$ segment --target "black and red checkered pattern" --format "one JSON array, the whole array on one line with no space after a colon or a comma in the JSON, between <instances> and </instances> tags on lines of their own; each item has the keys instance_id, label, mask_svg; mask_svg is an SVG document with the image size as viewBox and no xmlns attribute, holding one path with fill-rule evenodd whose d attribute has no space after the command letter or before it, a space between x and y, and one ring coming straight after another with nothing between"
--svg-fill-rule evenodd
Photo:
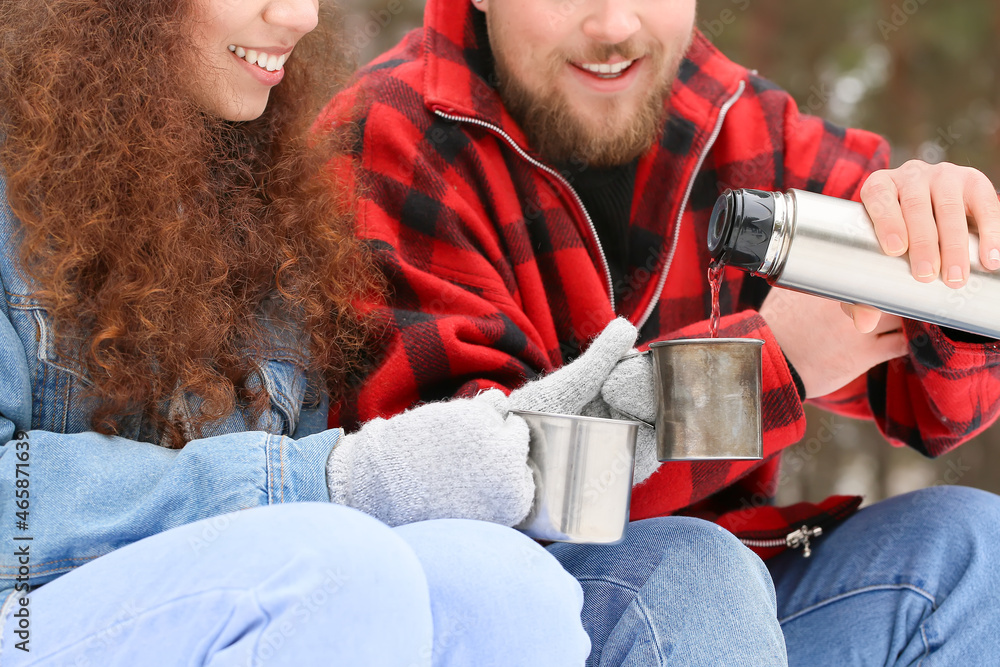
<instances>
[{"instance_id":1,"label":"black and red checkered pattern","mask_svg":"<svg viewBox=\"0 0 1000 667\"><path fill-rule=\"evenodd\" d=\"M428 0L424 27L360 72L353 84L329 105L323 122L356 124L355 157L360 201L359 226L389 277L392 289L387 313L393 335L384 361L365 381L357 397L332 411L331 422L346 425L397 413L418 402L473 395L486 387L513 388L572 359L617 313L641 326L641 341L708 335L707 222L716 198L728 186L780 191L794 187L855 200L868 173L888 165L888 145L876 135L837 127L802 113L785 91L728 60L698 34L679 72L662 140L639 161L630 232L630 266L613 309L599 244L572 189L573 165L559 176L539 166L521 130L506 112L491 84L491 58L481 14L459 0ZM834 498L820 506L797 506L793 512L766 506L778 474L778 452L802 438L806 420L785 360L764 320L756 313L768 286L735 270L725 271L720 336L764 338L764 462L667 463L633 494L632 519L683 512L705 516L746 535L774 534L815 517L842 518L858 505L852 499ZM1000 394L999 346L955 343L935 327L908 321L911 356L879 368L820 403L841 414L875 419L887 438L933 456L947 451L986 428L997 417Z\"/></svg>"}]
</instances>

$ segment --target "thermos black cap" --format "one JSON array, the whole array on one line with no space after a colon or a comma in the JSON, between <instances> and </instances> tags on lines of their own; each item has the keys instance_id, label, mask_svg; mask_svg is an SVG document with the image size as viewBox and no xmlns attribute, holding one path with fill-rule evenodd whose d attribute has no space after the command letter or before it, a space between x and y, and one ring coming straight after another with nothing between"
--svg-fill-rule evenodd
<instances>
[{"instance_id":1,"label":"thermos black cap","mask_svg":"<svg viewBox=\"0 0 1000 667\"><path fill-rule=\"evenodd\" d=\"M717 201L712 214L708 232L708 244L710 252L714 258L728 265L754 272L759 271L763 265L774 227L775 201L772 193L758 190L742 189L738 190L726 190Z\"/></svg>"}]
</instances>

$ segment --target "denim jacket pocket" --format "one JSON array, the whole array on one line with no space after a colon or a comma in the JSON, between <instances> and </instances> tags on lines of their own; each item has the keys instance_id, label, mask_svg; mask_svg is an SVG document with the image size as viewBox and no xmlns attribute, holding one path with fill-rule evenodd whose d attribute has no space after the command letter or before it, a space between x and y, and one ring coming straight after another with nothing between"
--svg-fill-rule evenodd
<instances>
[{"instance_id":1,"label":"denim jacket pocket","mask_svg":"<svg viewBox=\"0 0 1000 667\"><path fill-rule=\"evenodd\" d=\"M270 398L273 417L280 417L281 425L279 430L265 429L271 432L290 436L296 430L300 413L306 398L307 383L305 371L292 361L272 359L266 362L257 364L264 382L264 388Z\"/></svg>"},{"instance_id":2,"label":"denim jacket pocket","mask_svg":"<svg viewBox=\"0 0 1000 667\"><path fill-rule=\"evenodd\" d=\"M5 296L7 300L10 320L24 347L31 380L32 392L32 427L48 431L65 433L76 432L89 429L94 403L87 393L91 384L82 365L76 359L59 353L53 334L51 320L43 308L33 298L7 292Z\"/></svg>"},{"instance_id":3,"label":"denim jacket pocket","mask_svg":"<svg viewBox=\"0 0 1000 667\"><path fill-rule=\"evenodd\" d=\"M276 435L291 436L296 430L306 393L307 382L305 370L297 363L283 359L272 359L257 364L258 372L250 377L248 384L251 389L264 388L271 404L253 421L245 410L236 410L226 418L202 427L199 437L207 437L242 431L262 431ZM171 417L182 419L197 410L198 398L186 396L182 405L171 405Z\"/></svg>"}]
</instances>

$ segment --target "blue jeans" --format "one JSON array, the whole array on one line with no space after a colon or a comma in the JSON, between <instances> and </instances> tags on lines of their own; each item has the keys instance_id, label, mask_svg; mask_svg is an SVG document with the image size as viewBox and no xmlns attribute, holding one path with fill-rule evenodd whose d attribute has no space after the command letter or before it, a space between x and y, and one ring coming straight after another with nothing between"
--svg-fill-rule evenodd
<instances>
[{"instance_id":1,"label":"blue jeans","mask_svg":"<svg viewBox=\"0 0 1000 667\"><path fill-rule=\"evenodd\" d=\"M325 664L398 667L433 665L582 665L590 648L580 622L581 588L543 548L516 531L492 524L463 520L428 521L392 529L354 510L329 504L295 503L246 510L178 527L121 548L80 567L37 589L30 597L30 654L16 649L18 618L8 617L4 623L0 661L5 667L70 665L76 667L212 665L216 666L291 665L302 667Z\"/></svg>"},{"instance_id":2,"label":"blue jeans","mask_svg":"<svg viewBox=\"0 0 1000 667\"><path fill-rule=\"evenodd\" d=\"M777 590L778 612L788 649L789 665L824 666L910 665L923 667L993 665L1000 663L1000 640L996 629L1000 624L1000 496L964 487L933 487L889 499L865 508L826 536L814 541L813 554L809 560L792 551L767 562Z\"/></svg>"},{"instance_id":3,"label":"blue jeans","mask_svg":"<svg viewBox=\"0 0 1000 667\"><path fill-rule=\"evenodd\" d=\"M581 583L585 594L583 621L594 647L586 665L681 666L765 667L786 665L784 641L776 616L774 587L762 561L729 533L710 523L693 518L671 517L630 523L624 542L609 546L555 544L548 549Z\"/></svg>"},{"instance_id":4,"label":"blue jeans","mask_svg":"<svg viewBox=\"0 0 1000 667\"><path fill-rule=\"evenodd\" d=\"M691 519L657 519L632 523L624 543L610 547L555 545L548 549L581 581L586 595L582 619L594 646L588 665L779 665L785 658L774 632L779 618L791 667L912 665L921 667L995 665L1000 654L1000 523L1000 496L962 487L935 487L900 496L869 506L812 544L812 556L806 560L800 550L791 550L767 562L777 597L777 617L764 565L732 539L708 539L714 527Z\"/></svg>"}]
</instances>

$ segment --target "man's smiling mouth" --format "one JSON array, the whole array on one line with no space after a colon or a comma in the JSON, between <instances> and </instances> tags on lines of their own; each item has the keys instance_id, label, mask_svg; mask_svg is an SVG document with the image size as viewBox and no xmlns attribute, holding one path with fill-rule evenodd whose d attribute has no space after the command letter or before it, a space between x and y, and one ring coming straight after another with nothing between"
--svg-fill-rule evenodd
<instances>
[{"instance_id":1,"label":"man's smiling mouth","mask_svg":"<svg viewBox=\"0 0 1000 667\"><path fill-rule=\"evenodd\" d=\"M621 76L637 61L633 60L628 60L612 64L606 63L571 63L576 67L603 79L613 79Z\"/></svg>"}]
</instances>

